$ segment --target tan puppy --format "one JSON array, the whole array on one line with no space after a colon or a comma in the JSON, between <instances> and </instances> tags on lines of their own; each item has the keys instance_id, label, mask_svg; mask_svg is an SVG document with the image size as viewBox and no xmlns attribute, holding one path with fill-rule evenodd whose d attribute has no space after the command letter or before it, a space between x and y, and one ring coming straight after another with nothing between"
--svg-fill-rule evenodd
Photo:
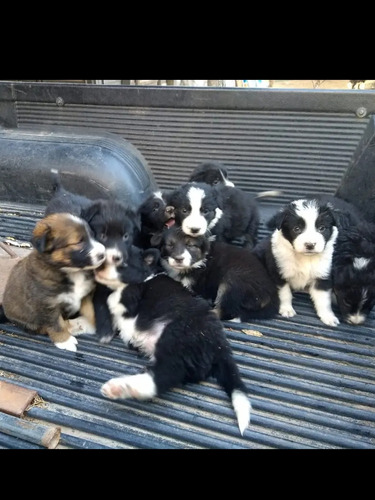
<instances>
[{"instance_id":1,"label":"tan puppy","mask_svg":"<svg viewBox=\"0 0 375 500\"><path fill-rule=\"evenodd\" d=\"M11 321L35 333L47 334L58 348L76 351L77 340L72 335L72 324L67 320L77 314L84 316L91 324L95 324L91 296L95 284L92 270L102 264L105 259L105 249L103 245L92 238L87 223L81 219L68 213L51 214L38 222L33 231L32 243L34 247L30 254L17 263L12 269L5 287L2 306L6 317Z\"/></svg>"}]
</instances>

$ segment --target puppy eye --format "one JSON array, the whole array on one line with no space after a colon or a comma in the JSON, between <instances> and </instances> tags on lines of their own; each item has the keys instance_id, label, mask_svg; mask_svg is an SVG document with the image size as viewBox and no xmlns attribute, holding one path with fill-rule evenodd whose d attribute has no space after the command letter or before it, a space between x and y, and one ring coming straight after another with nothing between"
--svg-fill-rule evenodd
<instances>
[{"instance_id":1,"label":"puppy eye","mask_svg":"<svg viewBox=\"0 0 375 500\"><path fill-rule=\"evenodd\" d=\"M219 182L218 178L217 180L216 178L213 182L214 185L218 184Z\"/></svg>"},{"instance_id":2,"label":"puppy eye","mask_svg":"<svg viewBox=\"0 0 375 500\"><path fill-rule=\"evenodd\" d=\"M351 304L349 300L347 299L343 299L343 304L347 307L349 307Z\"/></svg>"},{"instance_id":3,"label":"puppy eye","mask_svg":"<svg viewBox=\"0 0 375 500\"><path fill-rule=\"evenodd\" d=\"M99 239L100 237L100 241L106 241L107 239L107 235L105 233L101 233Z\"/></svg>"},{"instance_id":4,"label":"puppy eye","mask_svg":"<svg viewBox=\"0 0 375 500\"><path fill-rule=\"evenodd\" d=\"M201 211L204 215L208 214L209 212L210 211L206 208L202 208Z\"/></svg>"},{"instance_id":5,"label":"puppy eye","mask_svg":"<svg viewBox=\"0 0 375 500\"><path fill-rule=\"evenodd\" d=\"M126 241L129 239L129 234L127 233L125 233L122 238L125 242Z\"/></svg>"},{"instance_id":6,"label":"puppy eye","mask_svg":"<svg viewBox=\"0 0 375 500\"><path fill-rule=\"evenodd\" d=\"M318 231L321 233L325 231L326 227L324 225L320 225L322 226L319 226Z\"/></svg>"},{"instance_id":7,"label":"puppy eye","mask_svg":"<svg viewBox=\"0 0 375 500\"><path fill-rule=\"evenodd\" d=\"M293 229L293 230L296 234L300 234L302 231L300 227L299 226L295 226Z\"/></svg>"},{"instance_id":8,"label":"puppy eye","mask_svg":"<svg viewBox=\"0 0 375 500\"><path fill-rule=\"evenodd\" d=\"M181 210L183 214L185 214L189 211L185 208L181 208L183 209Z\"/></svg>"}]
</instances>

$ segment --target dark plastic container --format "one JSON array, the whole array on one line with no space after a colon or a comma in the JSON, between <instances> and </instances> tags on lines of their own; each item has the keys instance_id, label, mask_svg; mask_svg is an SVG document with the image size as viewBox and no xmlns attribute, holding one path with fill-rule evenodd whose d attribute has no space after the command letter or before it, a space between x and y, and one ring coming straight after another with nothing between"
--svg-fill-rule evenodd
<instances>
[{"instance_id":1,"label":"dark plastic container","mask_svg":"<svg viewBox=\"0 0 375 500\"><path fill-rule=\"evenodd\" d=\"M74 193L86 196L91 199L107 198L115 198L137 207L157 186L156 182L147 162L138 149L127 140L108 132L76 127L49 127L42 128L0 129L0 201L45 205L52 195L52 180L51 169L58 170L64 188Z\"/></svg>"}]
</instances>

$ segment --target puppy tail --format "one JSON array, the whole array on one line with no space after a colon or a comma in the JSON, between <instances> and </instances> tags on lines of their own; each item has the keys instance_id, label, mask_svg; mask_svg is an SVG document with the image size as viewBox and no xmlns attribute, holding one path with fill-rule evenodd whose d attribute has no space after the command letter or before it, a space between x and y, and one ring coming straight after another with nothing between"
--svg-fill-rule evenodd
<instances>
[{"instance_id":1,"label":"puppy tail","mask_svg":"<svg viewBox=\"0 0 375 500\"><path fill-rule=\"evenodd\" d=\"M241 435L242 435L250 423L251 411L251 404L248 398L245 385L241 379L239 371L234 359L231 357L224 357L220 363L215 374L217 381L224 389L231 399L234 410L236 414L238 425Z\"/></svg>"},{"instance_id":2,"label":"puppy tail","mask_svg":"<svg viewBox=\"0 0 375 500\"><path fill-rule=\"evenodd\" d=\"M270 190L268 191L263 191L258 193L255 197L257 199L271 197L277 197L282 195L283 193L283 191L279 190Z\"/></svg>"},{"instance_id":3,"label":"puppy tail","mask_svg":"<svg viewBox=\"0 0 375 500\"><path fill-rule=\"evenodd\" d=\"M59 174L59 171L56 169L51 169L50 171L52 175L52 188L55 193L61 186L61 182Z\"/></svg>"}]
</instances>

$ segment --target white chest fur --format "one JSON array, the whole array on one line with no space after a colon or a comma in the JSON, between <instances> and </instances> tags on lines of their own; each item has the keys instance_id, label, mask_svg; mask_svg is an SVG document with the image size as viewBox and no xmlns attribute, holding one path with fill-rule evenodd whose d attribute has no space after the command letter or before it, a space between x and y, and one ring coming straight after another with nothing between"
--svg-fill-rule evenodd
<instances>
[{"instance_id":1,"label":"white chest fur","mask_svg":"<svg viewBox=\"0 0 375 500\"><path fill-rule=\"evenodd\" d=\"M84 272L79 271L79 272L70 273L69 278L72 283L71 287L71 291L58 295L59 303L63 303L68 311L72 314L76 313L80 309L82 298L89 294L93 290L94 286L94 280L90 273Z\"/></svg>"},{"instance_id":2,"label":"white chest fur","mask_svg":"<svg viewBox=\"0 0 375 500\"><path fill-rule=\"evenodd\" d=\"M272 251L278 267L281 277L287 281L293 290L303 290L310 287L316 279L323 279L328 278L331 271L333 250L338 233L336 226L332 235L327 242L322 253L308 255L296 252L290 242L284 238L280 230L277 230L273 233L271 242L272 246Z\"/></svg>"}]
</instances>

